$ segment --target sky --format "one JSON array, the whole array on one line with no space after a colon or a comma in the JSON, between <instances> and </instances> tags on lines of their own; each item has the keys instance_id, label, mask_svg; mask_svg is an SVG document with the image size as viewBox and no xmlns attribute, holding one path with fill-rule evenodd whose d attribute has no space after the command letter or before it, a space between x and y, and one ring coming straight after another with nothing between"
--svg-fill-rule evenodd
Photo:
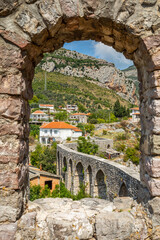
<instances>
[{"instance_id":1,"label":"sky","mask_svg":"<svg viewBox=\"0 0 160 240\"><path fill-rule=\"evenodd\" d=\"M74 41L70 43L65 43L63 47L70 50L74 50L80 53L81 53L98 58L105 59L106 61L114 63L116 67L117 68L121 70L127 68L132 65L133 65L133 63L132 61L125 58L123 54L116 51L111 47L107 46L100 42L96 42L92 40L87 40L89 41Z\"/></svg>"}]
</instances>

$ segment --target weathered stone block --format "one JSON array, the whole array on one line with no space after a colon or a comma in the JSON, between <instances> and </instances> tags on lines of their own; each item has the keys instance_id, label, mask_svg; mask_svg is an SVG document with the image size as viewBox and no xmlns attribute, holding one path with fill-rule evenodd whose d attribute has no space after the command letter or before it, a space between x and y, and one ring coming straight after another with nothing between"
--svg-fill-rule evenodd
<instances>
[{"instance_id":1,"label":"weathered stone block","mask_svg":"<svg viewBox=\"0 0 160 240\"><path fill-rule=\"evenodd\" d=\"M17 214L17 209L12 207L13 206L0 206L0 223L7 222L7 221L10 222L16 222Z\"/></svg>"},{"instance_id":2,"label":"weathered stone block","mask_svg":"<svg viewBox=\"0 0 160 240\"><path fill-rule=\"evenodd\" d=\"M156 156L158 157L146 156L145 159L145 168L150 176L153 177L160 177L160 157Z\"/></svg>"},{"instance_id":3,"label":"weathered stone block","mask_svg":"<svg viewBox=\"0 0 160 240\"><path fill-rule=\"evenodd\" d=\"M23 117L27 118L25 119L29 119L29 117L30 111L28 103L23 100L24 99L13 97L8 97L6 94L6 98L5 96L2 96L0 99L0 114L2 117L14 120L19 120Z\"/></svg>"},{"instance_id":4,"label":"weathered stone block","mask_svg":"<svg viewBox=\"0 0 160 240\"><path fill-rule=\"evenodd\" d=\"M148 202L149 204L149 208L150 212L152 215L152 220L154 228L156 226L160 226L160 212L159 208L160 204L160 198L158 197L156 197L154 198Z\"/></svg>"},{"instance_id":5,"label":"weathered stone block","mask_svg":"<svg viewBox=\"0 0 160 240\"><path fill-rule=\"evenodd\" d=\"M4 168L2 170L0 165L0 187L3 188L16 189L20 189L24 184L28 176L28 166L23 165L23 164L19 166L15 166L15 164L6 164ZM3 167L3 164L2 165Z\"/></svg>"},{"instance_id":6,"label":"weathered stone block","mask_svg":"<svg viewBox=\"0 0 160 240\"><path fill-rule=\"evenodd\" d=\"M160 196L160 180L156 178L152 178L147 174L145 174L145 177L146 181L145 179L146 185L147 185L150 192L153 197L156 196Z\"/></svg>"},{"instance_id":7,"label":"weathered stone block","mask_svg":"<svg viewBox=\"0 0 160 240\"><path fill-rule=\"evenodd\" d=\"M108 239L112 240L117 239L125 239L129 238L133 230L134 226L134 222L131 216L128 212L123 212L119 213L115 212L110 213L108 212L107 214L105 213L98 214L96 217L96 228L97 238L100 239Z\"/></svg>"},{"instance_id":8,"label":"weathered stone block","mask_svg":"<svg viewBox=\"0 0 160 240\"><path fill-rule=\"evenodd\" d=\"M0 157L1 155L3 160L3 157L11 157L11 159L14 158L18 158L20 163L21 162L28 156L28 148L29 150L28 144L28 140L23 140L17 139L17 136L9 136L8 135L0 137Z\"/></svg>"},{"instance_id":9,"label":"weathered stone block","mask_svg":"<svg viewBox=\"0 0 160 240\"><path fill-rule=\"evenodd\" d=\"M153 135L152 139L152 143L153 145L151 149L151 154L158 155L160 155L160 135Z\"/></svg>"},{"instance_id":10,"label":"weathered stone block","mask_svg":"<svg viewBox=\"0 0 160 240\"><path fill-rule=\"evenodd\" d=\"M17 214L19 214L21 212L23 200L23 191L18 190L14 191L16 190L10 190L5 188L0 190L0 206L10 206L16 209L17 209Z\"/></svg>"},{"instance_id":11,"label":"weathered stone block","mask_svg":"<svg viewBox=\"0 0 160 240\"><path fill-rule=\"evenodd\" d=\"M14 240L15 238L16 233L17 229L17 223L13 223L9 224L6 224L0 225L0 239L5 240Z\"/></svg>"},{"instance_id":12,"label":"weathered stone block","mask_svg":"<svg viewBox=\"0 0 160 240\"><path fill-rule=\"evenodd\" d=\"M12 0L8 1L4 0L1 0L0 5L0 16L6 16L10 14L17 8L20 3L19 4L19 0Z\"/></svg>"},{"instance_id":13,"label":"weathered stone block","mask_svg":"<svg viewBox=\"0 0 160 240\"><path fill-rule=\"evenodd\" d=\"M41 45L46 39L48 35L48 33L46 27L44 23L40 17L36 12L34 8L32 11L34 12L29 11L26 7L26 9L24 9L20 12L18 12L16 17L15 22L22 28L24 32L28 33L32 39L36 44Z\"/></svg>"},{"instance_id":14,"label":"weathered stone block","mask_svg":"<svg viewBox=\"0 0 160 240\"><path fill-rule=\"evenodd\" d=\"M13 74L2 76L4 75L0 75L0 83L1 87L0 89L0 93L5 93L13 95L20 95L21 93L21 88L22 80L21 76L17 73L18 74L12 75Z\"/></svg>"},{"instance_id":15,"label":"weathered stone block","mask_svg":"<svg viewBox=\"0 0 160 240\"><path fill-rule=\"evenodd\" d=\"M55 36L54 35L60 27L60 25L62 21L62 12L61 7L59 1L50 1L44 2L46 1L40 1L39 5L39 11L46 23L48 27L49 33L50 31L51 36Z\"/></svg>"},{"instance_id":16,"label":"weathered stone block","mask_svg":"<svg viewBox=\"0 0 160 240\"><path fill-rule=\"evenodd\" d=\"M16 68L20 69L21 68L24 66L24 59L21 54L21 50L17 47L14 45L9 44L5 42L1 37L0 39L0 50L1 54L0 61L0 66L5 69Z\"/></svg>"},{"instance_id":17,"label":"weathered stone block","mask_svg":"<svg viewBox=\"0 0 160 240\"><path fill-rule=\"evenodd\" d=\"M0 164L6 164L10 162L11 163L19 163L19 157L9 156L0 155Z\"/></svg>"},{"instance_id":18,"label":"weathered stone block","mask_svg":"<svg viewBox=\"0 0 160 240\"><path fill-rule=\"evenodd\" d=\"M20 240L27 239L36 239L36 212L30 212L32 213L28 213L22 216L18 224L18 231L16 233L16 239L22 239Z\"/></svg>"},{"instance_id":19,"label":"weathered stone block","mask_svg":"<svg viewBox=\"0 0 160 240\"><path fill-rule=\"evenodd\" d=\"M148 105L146 104L147 109L145 110L147 110L149 114L156 116L160 116L160 100L151 100L149 104L148 102Z\"/></svg>"},{"instance_id":20,"label":"weathered stone block","mask_svg":"<svg viewBox=\"0 0 160 240\"><path fill-rule=\"evenodd\" d=\"M151 72L148 76L148 80L147 78L148 84L147 88L148 87L149 88L156 87L160 87L160 70L156 70L158 71Z\"/></svg>"},{"instance_id":21,"label":"weathered stone block","mask_svg":"<svg viewBox=\"0 0 160 240\"><path fill-rule=\"evenodd\" d=\"M150 6L156 4L157 0L143 0L142 3L143 5Z\"/></svg>"}]
</instances>

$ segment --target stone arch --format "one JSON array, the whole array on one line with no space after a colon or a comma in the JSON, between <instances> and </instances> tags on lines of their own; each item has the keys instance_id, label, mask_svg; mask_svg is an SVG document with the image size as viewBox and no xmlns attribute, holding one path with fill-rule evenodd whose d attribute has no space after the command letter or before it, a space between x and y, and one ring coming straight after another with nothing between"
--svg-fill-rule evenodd
<instances>
[{"instance_id":1,"label":"stone arch","mask_svg":"<svg viewBox=\"0 0 160 240\"><path fill-rule=\"evenodd\" d=\"M86 172L86 180L85 184L86 186L86 193L90 195L91 197L92 191L92 179L93 175L91 166L89 165Z\"/></svg>"},{"instance_id":2,"label":"stone arch","mask_svg":"<svg viewBox=\"0 0 160 240\"><path fill-rule=\"evenodd\" d=\"M74 193L77 194L80 188L80 185L83 184L84 184L84 168L81 162L78 162L76 166L74 177Z\"/></svg>"},{"instance_id":3,"label":"stone arch","mask_svg":"<svg viewBox=\"0 0 160 240\"><path fill-rule=\"evenodd\" d=\"M72 193L73 181L72 177L73 171L73 164L71 159L69 160L68 171L68 188Z\"/></svg>"},{"instance_id":4,"label":"stone arch","mask_svg":"<svg viewBox=\"0 0 160 240\"><path fill-rule=\"evenodd\" d=\"M96 175L94 190L95 197L96 196L97 196L103 199L106 199L107 198L106 189L105 175L102 170L98 170L97 174Z\"/></svg>"},{"instance_id":5,"label":"stone arch","mask_svg":"<svg viewBox=\"0 0 160 240\"><path fill-rule=\"evenodd\" d=\"M43 53L53 51L63 46L64 42L70 42L74 40L86 40L90 39L102 42L107 45L112 46L118 51L123 53L126 57L133 60L138 70L138 77L141 83L140 86L141 134L141 150L142 154L141 161L141 172L140 176L143 184L148 187L152 196L160 196L160 187L159 180L160 174L158 162L160 154L160 148L159 144L160 140L159 122L159 77L160 63L159 56L160 52L159 47L160 38L159 31L159 23L155 21L155 15L158 20L159 12L159 1L139 1L97 1L93 0L87 1L75 1L66 0L48 1L32 1L23 1L19 4L3 3L0 13L1 20L0 43L1 60L0 97L0 117L2 118L1 125L1 163L7 164L5 173L1 172L3 181L1 187L3 196L8 188L8 198L3 201L7 205L14 201L15 210L18 214L11 219L20 218L19 209L25 209L25 205L27 201L28 178L28 154L29 120L30 112L28 102L32 97L32 81L34 74L34 69L37 64L43 57ZM8 21L9 14L12 14L12 21ZM16 196L19 190L21 192L20 199Z\"/></svg>"},{"instance_id":6,"label":"stone arch","mask_svg":"<svg viewBox=\"0 0 160 240\"><path fill-rule=\"evenodd\" d=\"M121 185L119 192L119 197L125 197L129 196L128 193L128 191L125 183L123 182Z\"/></svg>"}]
</instances>

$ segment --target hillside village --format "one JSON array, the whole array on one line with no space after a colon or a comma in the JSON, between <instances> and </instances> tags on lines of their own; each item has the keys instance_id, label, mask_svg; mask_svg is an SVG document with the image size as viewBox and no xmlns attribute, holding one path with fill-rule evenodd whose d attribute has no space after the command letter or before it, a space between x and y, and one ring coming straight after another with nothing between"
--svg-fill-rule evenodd
<instances>
[{"instance_id":1,"label":"hillside village","mask_svg":"<svg viewBox=\"0 0 160 240\"><path fill-rule=\"evenodd\" d=\"M109 69L110 75L116 72L120 75L113 65L103 60L98 60L76 52L62 49L51 55L46 55L38 66L36 70L35 78L33 84L34 96L30 103L31 108L30 123L31 132L30 133L30 165L31 186L36 183L36 176L48 169L50 176L46 172L46 176L41 183L41 187L47 186L53 191L59 178L58 182L60 185L60 176L55 177L56 171L54 167L56 161L48 163L44 154L41 160L35 159L35 155L39 148L42 152L48 151L55 144L71 144L71 146L81 152L91 154L120 163L138 171L139 158L140 154L139 150L140 130L140 117L139 109L118 91L111 91L109 85L106 87L106 81L101 79L101 67ZM136 74L134 78L133 75L135 74L133 66L126 71L127 78L131 77L136 80ZM91 75L95 70L99 71L95 81ZM81 81L86 84L81 91ZM88 91L91 87L93 96ZM87 72L88 67L93 71ZM79 72L83 66L83 71ZM126 76L122 72L123 78ZM107 78L112 77L107 74ZM64 96L68 91L68 96ZM84 97L88 98L87 102ZM101 93L105 91L104 95ZM44 91L46 94L44 98ZM136 98L135 103L138 101Z\"/></svg>"}]
</instances>

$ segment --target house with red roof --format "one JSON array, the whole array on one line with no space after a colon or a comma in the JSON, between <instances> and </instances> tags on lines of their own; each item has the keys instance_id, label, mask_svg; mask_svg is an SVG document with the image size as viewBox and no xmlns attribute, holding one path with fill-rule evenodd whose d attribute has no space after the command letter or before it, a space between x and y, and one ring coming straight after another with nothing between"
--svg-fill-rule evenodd
<instances>
[{"instance_id":1,"label":"house with red roof","mask_svg":"<svg viewBox=\"0 0 160 240\"><path fill-rule=\"evenodd\" d=\"M132 118L132 122L136 122L140 121L140 112L138 107L131 108L132 112L131 113Z\"/></svg>"},{"instance_id":2,"label":"house with red roof","mask_svg":"<svg viewBox=\"0 0 160 240\"><path fill-rule=\"evenodd\" d=\"M71 118L72 123L82 123L86 124L87 123L87 119L88 115L84 113L75 113L70 115L70 120Z\"/></svg>"},{"instance_id":3,"label":"house with red roof","mask_svg":"<svg viewBox=\"0 0 160 240\"><path fill-rule=\"evenodd\" d=\"M47 114L40 110L38 110L34 112L30 115L30 118L33 122L36 121L34 122L39 121L48 121L49 120L49 116Z\"/></svg>"},{"instance_id":4,"label":"house with red roof","mask_svg":"<svg viewBox=\"0 0 160 240\"><path fill-rule=\"evenodd\" d=\"M41 144L48 145L55 141L63 142L65 140L69 137L72 139L76 139L81 136L82 136L82 131L78 128L69 124L68 124L64 122L52 122L48 123L44 123L40 128L40 131L39 140Z\"/></svg>"},{"instance_id":5,"label":"house with red roof","mask_svg":"<svg viewBox=\"0 0 160 240\"><path fill-rule=\"evenodd\" d=\"M42 109L44 110L42 111L48 111L49 113L53 113L54 111L54 105L48 104L39 104L39 108Z\"/></svg>"}]
</instances>

